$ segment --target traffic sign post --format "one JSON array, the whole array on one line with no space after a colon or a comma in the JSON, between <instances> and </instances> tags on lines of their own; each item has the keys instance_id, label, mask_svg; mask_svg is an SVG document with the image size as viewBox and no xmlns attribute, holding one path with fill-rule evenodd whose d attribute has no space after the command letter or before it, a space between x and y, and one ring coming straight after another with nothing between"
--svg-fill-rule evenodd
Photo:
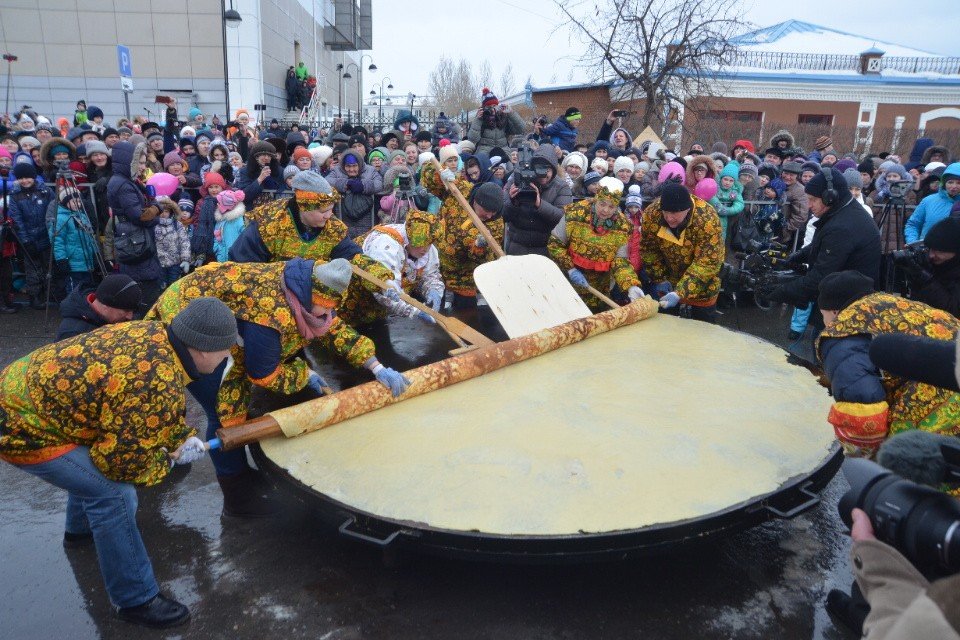
<instances>
[{"instance_id":1,"label":"traffic sign post","mask_svg":"<svg viewBox=\"0 0 960 640\"><path fill-rule=\"evenodd\" d=\"M132 59L128 47L121 45L117 45L118 64L119 72L124 99L126 117L129 120L131 116L129 101L129 95L133 92L132 69Z\"/></svg>"}]
</instances>

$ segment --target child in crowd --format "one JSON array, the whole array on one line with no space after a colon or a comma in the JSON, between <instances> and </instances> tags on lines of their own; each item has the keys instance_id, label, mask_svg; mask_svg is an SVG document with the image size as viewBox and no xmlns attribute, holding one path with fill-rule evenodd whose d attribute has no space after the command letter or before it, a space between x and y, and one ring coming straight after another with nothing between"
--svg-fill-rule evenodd
<instances>
[{"instance_id":1,"label":"child in crowd","mask_svg":"<svg viewBox=\"0 0 960 640\"><path fill-rule=\"evenodd\" d=\"M727 237L728 220L732 217L740 214L744 208L744 202L741 191L743 186L738 183L740 166L736 161L731 161L725 165L719 175L719 180L715 208L720 217L723 237Z\"/></svg>"},{"instance_id":2,"label":"child in crowd","mask_svg":"<svg viewBox=\"0 0 960 640\"><path fill-rule=\"evenodd\" d=\"M195 206L191 227L191 239L190 237L192 263L196 266L200 266L215 259L214 248L214 229L216 222L217 195L228 187L222 175L216 172L211 171L206 174L203 184L200 189L201 198Z\"/></svg>"},{"instance_id":3,"label":"child in crowd","mask_svg":"<svg viewBox=\"0 0 960 640\"><path fill-rule=\"evenodd\" d=\"M779 178L775 178L758 191L762 196L757 198L760 202L756 207L753 218L760 235L759 241L765 244L780 234L783 224L783 195L786 189L785 183Z\"/></svg>"},{"instance_id":4,"label":"child in crowd","mask_svg":"<svg viewBox=\"0 0 960 640\"><path fill-rule=\"evenodd\" d=\"M180 219L183 213L170 198L157 198L157 203L160 208L158 223L154 228L157 255L161 268L161 287L165 288L177 280L189 271L191 256L191 246L186 227L182 223Z\"/></svg>"},{"instance_id":5,"label":"child in crowd","mask_svg":"<svg viewBox=\"0 0 960 640\"><path fill-rule=\"evenodd\" d=\"M244 214L246 210L244 204L244 195L242 191L236 191L222 190L216 196L217 205L214 213L216 222L214 229L214 251L217 261L224 262L229 260L229 251L245 226Z\"/></svg>"},{"instance_id":6,"label":"child in crowd","mask_svg":"<svg viewBox=\"0 0 960 640\"><path fill-rule=\"evenodd\" d=\"M52 247L53 261L56 274L63 279L64 291L67 295L73 291L93 284L92 276L96 263L97 246L94 240L94 231L83 208L80 192L75 187L65 187L59 190L56 221L49 229L50 242Z\"/></svg>"}]
</instances>

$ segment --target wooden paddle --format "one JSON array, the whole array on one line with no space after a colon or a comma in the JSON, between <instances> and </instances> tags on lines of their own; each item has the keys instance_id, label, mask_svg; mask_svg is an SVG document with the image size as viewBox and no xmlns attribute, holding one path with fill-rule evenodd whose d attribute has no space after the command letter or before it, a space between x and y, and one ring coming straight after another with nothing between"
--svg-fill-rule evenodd
<instances>
[{"instance_id":1,"label":"wooden paddle","mask_svg":"<svg viewBox=\"0 0 960 640\"><path fill-rule=\"evenodd\" d=\"M455 355L481 347L496 343L478 331L467 325L458 319L442 315L431 308L410 296L401 290L397 290L401 300L433 318L460 347L457 349L450 351L450 355ZM356 275L383 290L396 290L385 282L358 266L351 264L351 268Z\"/></svg>"}]
</instances>

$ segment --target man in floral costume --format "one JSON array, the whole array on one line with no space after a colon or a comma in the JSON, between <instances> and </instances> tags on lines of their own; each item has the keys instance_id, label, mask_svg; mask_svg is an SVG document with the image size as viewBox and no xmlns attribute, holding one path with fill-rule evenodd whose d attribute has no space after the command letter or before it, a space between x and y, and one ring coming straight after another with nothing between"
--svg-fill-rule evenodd
<instances>
[{"instance_id":1,"label":"man in floral costume","mask_svg":"<svg viewBox=\"0 0 960 640\"><path fill-rule=\"evenodd\" d=\"M568 276L572 284L581 290L580 295L592 310L601 311L607 308L604 303L584 289L589 285L603 293L619 298L627 297L631 301L644 296L640 282L627 257L627 243L633 226L618 207L624 184L616 178L608 177L600 180L600 188L593 198L574 202L564 207L564 217L553 231L547 247L550 256Z\"/></svg>"},{"instance_id":2,"label":"man in floral costume","mask_svg":"<svg viewBox=\"0 0 960 640\"><path fill-rule=\"evenodd\" d=\"M112 324L41 348L9 365L0 375L0 458L68 492L64 546L70 548L94 542L106 588L118 618L137 624L160 628L183 624L190 616L186 606L161 595L136 522L137 498L135 485L152 486L163 480L171 469L171 457L183 464L203 457L204 445L185 422L185 387L223 367L238 336L233 313L215 298L199 298L175 315L169 324L146 321Z\"/></svg>"},{"instance_id":3,"label":"man in floral costume","mask_svg":"<svg viewBox=\"0 0 960 640\"><path fill-rule=\"evenodd\" d=\"M469 202L478 216L496 241L502 246L504 235L504 222L501 216L503 205L503 195L501 189L492 183L484 183L476 186L447 167L438 174L433 163L426 163L422 169L421 184L434 195L442 200L439 225L436 230L436 244L439 255L440 269L447 289L453 293L453 307L458 309L476 307L477 291L472 272L481 264L496 259L496 255L474 224L467 211L463 209L455 197L447 192L446 183L452 183Z\"/></svg>"},{"instance_id":4,"label":"man in floral costume","mask_svg":"<svg viewBox=\"0 0 960 640\"><path fill-rule=\"evenodd\" d=\"M848 455L872 457L886 436L913 429L960 436L960 393L892 375L877 368L870 359L869 350L872 337L895 333L947 341L954 340L960 327L960 320L948 313L921 303L884 293L874 293L872 278L853 270L830 273L821 281L818 302L826 327L816 342L817 354L829 379L835 401L828 418Z\"/></svg>"},{"instance_id":5,"label":"man in floral costume","mask_svg":"<svg viewBox=\"0 0 960 640\"><path fill-rule=\"evenodd\" d=\"M241 342L232 349L234 364L222 380L200 380L189 388L208 415L208 437L213 437L217 428L235 426L246 419L253 384L281 394L292 394L309 387L319 396L327 385L298 354L313 340L342 355L355 367L365 366L397 396L406 388L406 380L400 373L382 366L376 358L373 343L340 320L335 311L352 273L349 263L342 258L323 264L296 257L285 262L265 263L211 263L171 284L146 316L167 323L194 298L212 295L223 301L236 317ZM269 515L274 510L255 489L257 477L248 466L243 449L228 452L216 451L211 455L224 496L224 513L229 516L252 517Z\"/></svg>"},{"instance_id":6,"label":"man in floral costume","mask_svg":"<svg viewBox=\"0 0 960 640\"><path fill-rule=\"evenodd\" d=\"M691 318L712 323L716 321L716 302L720 289L720 272L725 253L720 221L716 212L707 202L691 194L682 184L666 183L659 198L653 201L645 210L641 222L640 251L645 275L654 287L662 308L668 311L676 309L681 303L689 307Z\"/></svg>"}]
</instances>

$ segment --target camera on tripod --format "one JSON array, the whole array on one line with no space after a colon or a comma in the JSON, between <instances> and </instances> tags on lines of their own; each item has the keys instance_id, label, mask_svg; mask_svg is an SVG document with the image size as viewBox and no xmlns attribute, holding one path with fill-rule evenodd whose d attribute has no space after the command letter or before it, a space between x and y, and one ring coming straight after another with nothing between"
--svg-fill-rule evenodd
<instances>
[{"instance_id":1,"label":"camera on tripod","mask_svg":"<svg viewBox=\"0 0 960 640\"><path fill-rule=\"evenodd\" d=\"M913 186L913 182L906 180L899 180L897 181L888 182L888 186L891 198L896 199L904 199L909 190Z\"/></svg>"},{"instance_id":2,"label":"camera on tripod","mask_svg":"<svg viewBox=\"0 0 960 640\"><path fill-rule=\"evenodd\" d=\"M800 276L806 271L806 266L789 262L789 252L786 246L776 242L763 243L750 239L747 252L735 254L740 261L739 267L724 262L719 274L723 288L729 291L753 291L755 303L763 310L769 310L772 305L757 292L777 287Z\"/></svg>"},{"instance_id":3,"label":"camera on tripod","mask_svg":"<svg viewBox=\"0 0 960 640\"><path fill-rule=\"evenodd\" d=\"M896 266L906 270L926 269L930 267L929 256L926 246L921 242L910 245L907 245L904 249L893 251L890 254L892 260Z\"/></svg>"},{"instance_id":4,"label":"camera on tripod","mask_svg":"<svg viewBox=\"0 0 960 640\"><path fill-rule=\"evenodd\" d=\"M847 526L851 526L851 513L853 508L860 508L869 516L876 537L894 547L903 554L924 574L947 575L960 571L960 501L938 490L901 478L878 464L862 458L849 458L843 462L842 470L851 488L838 502L839 514ZM960 482L960 443L941 445L942 456L946 462L945 482Z\"/></svg>"},{"instance_id":5,"label":"camera on tripod","mask_svg":"<svg viewBox=\"0 0 960 640\"><path fill-rule=\"evenodd\" d=\"M399 173L397 177L398 183L397 189L398 195L410 196L412 194L414 187L414 182L412 174L406 170Z\"/></svg>"}]
</instances>

